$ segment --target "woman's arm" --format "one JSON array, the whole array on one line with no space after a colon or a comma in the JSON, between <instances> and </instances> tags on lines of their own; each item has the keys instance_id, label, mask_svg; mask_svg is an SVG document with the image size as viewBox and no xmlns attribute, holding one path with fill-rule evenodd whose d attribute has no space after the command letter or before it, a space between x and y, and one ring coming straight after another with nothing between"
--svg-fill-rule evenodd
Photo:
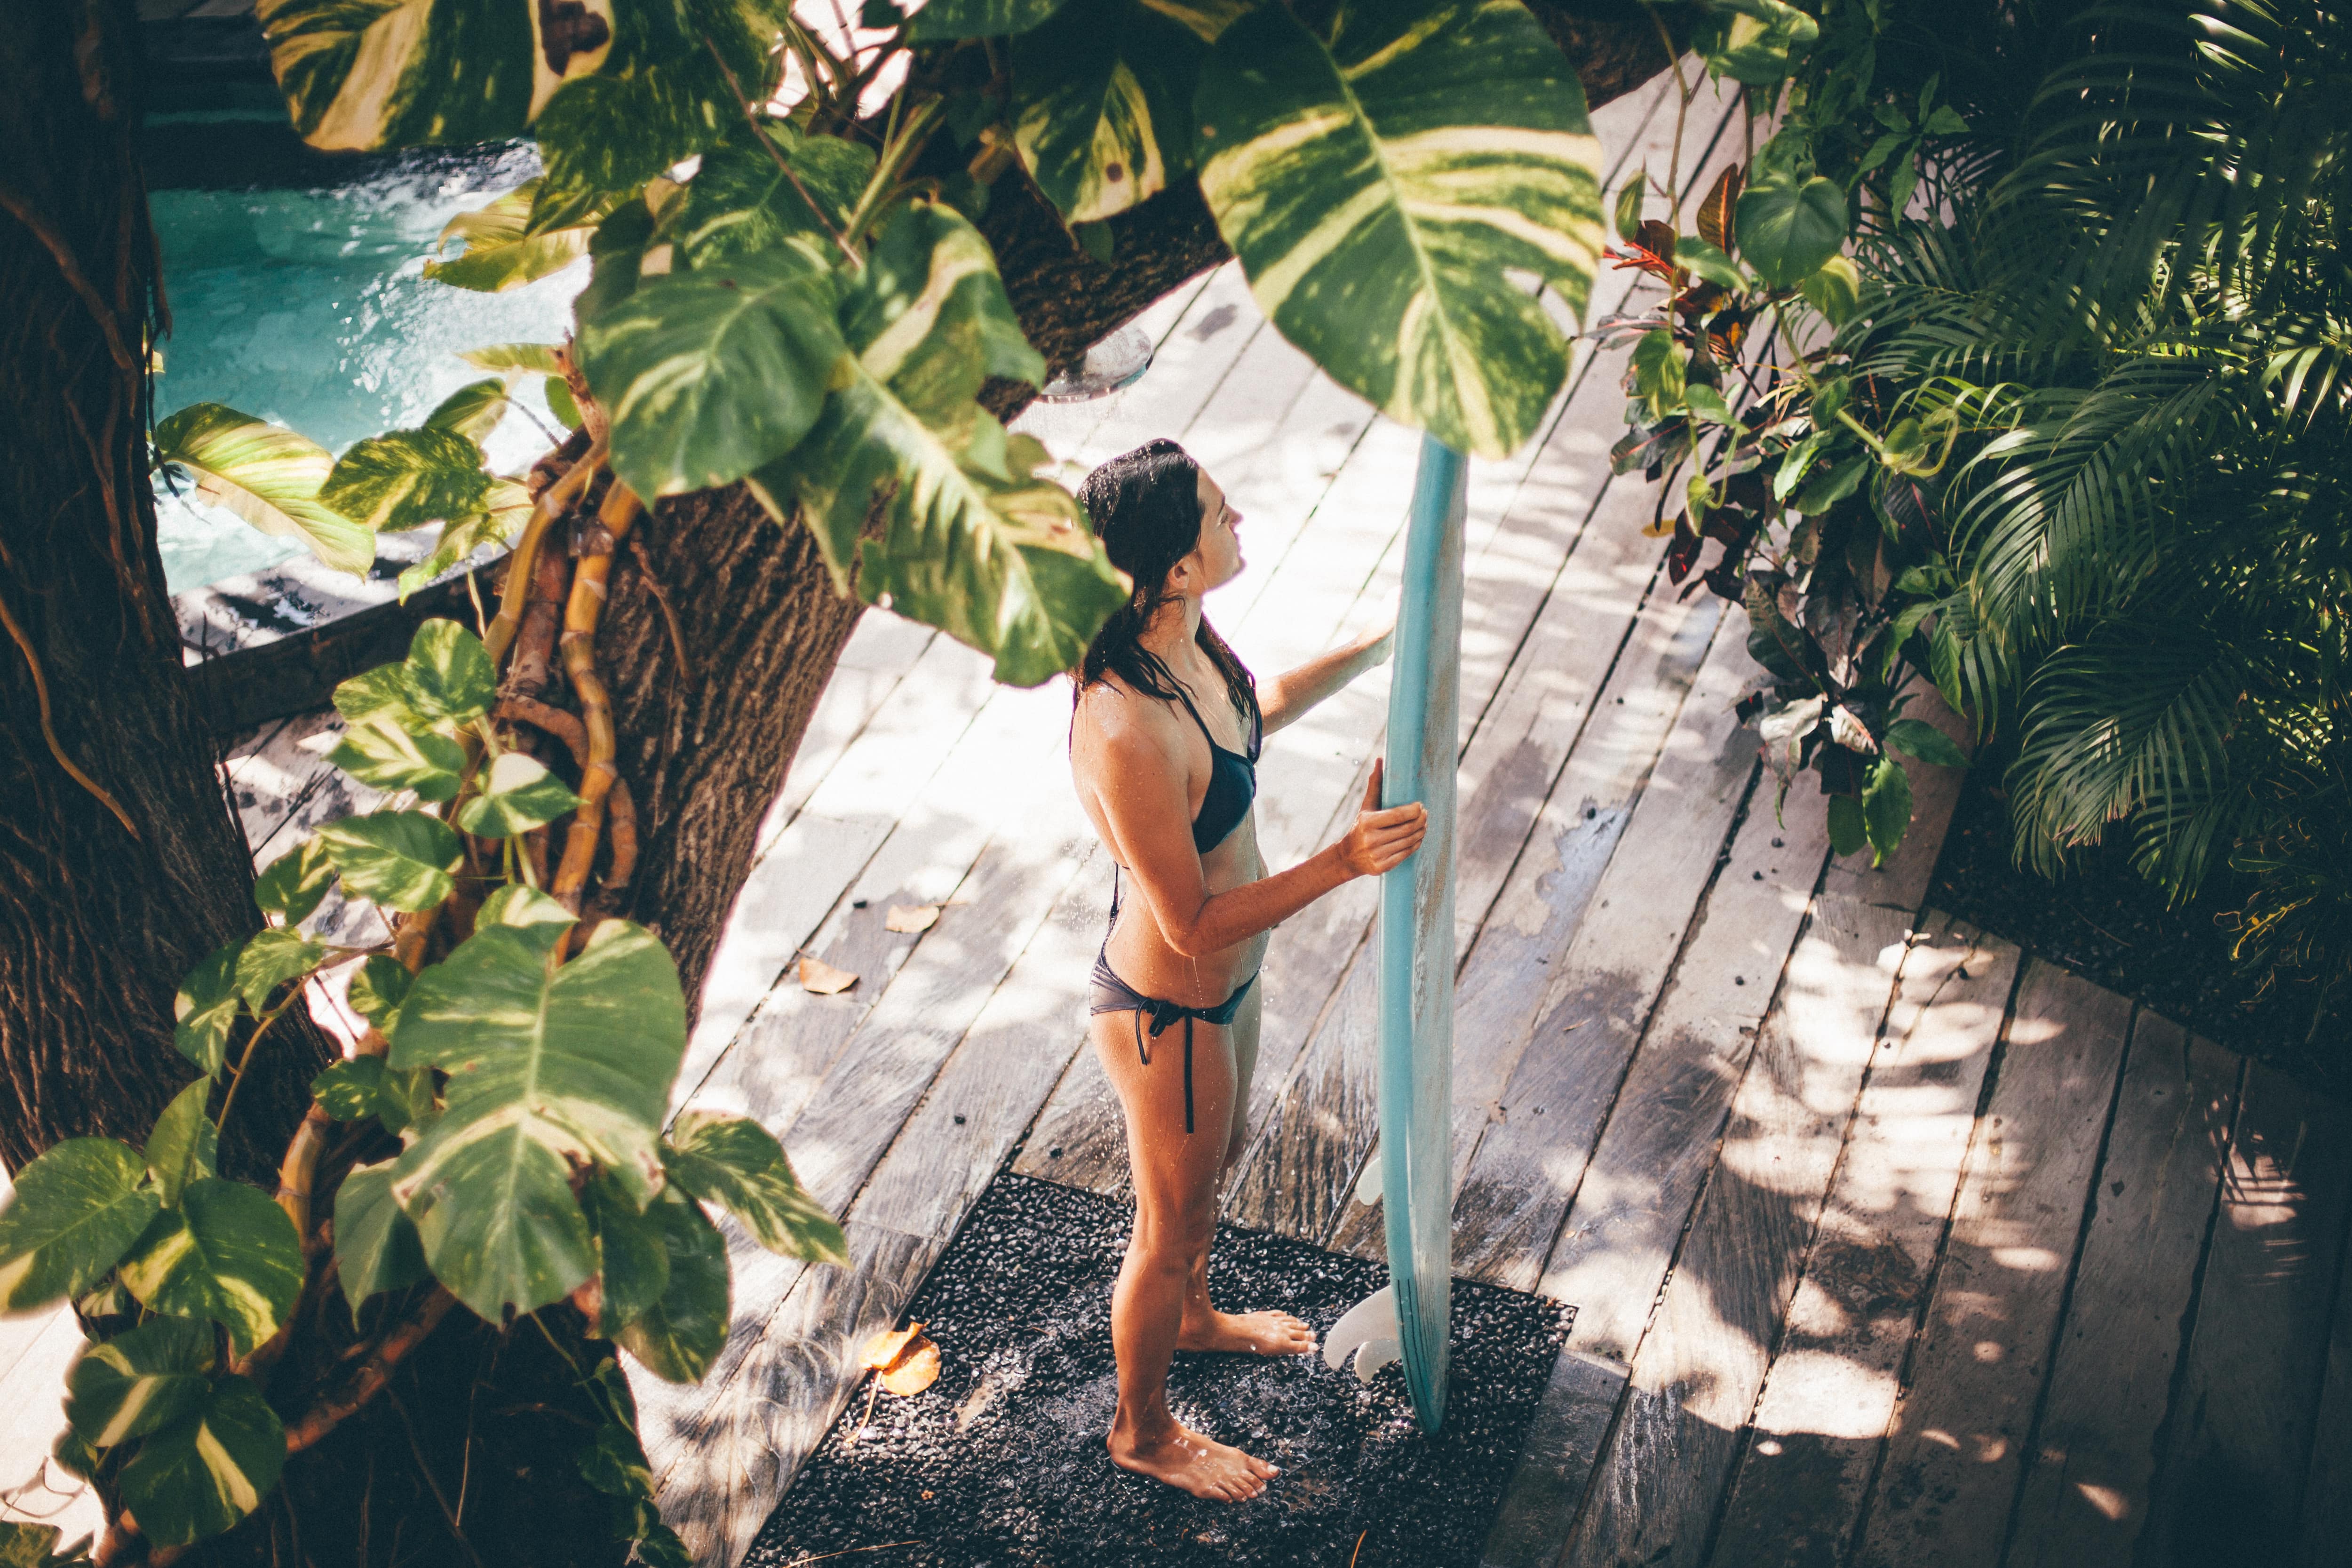
<instances>
[{"instance_id":1,"label":"woman's arm","mask_svg":"<svg viewBox=\"0 0 2352 1568\"><path fill-rule=\"evenodd\" d=\"M1091 789L1110 829L1111 847L1132 878L1169 947L1185 956L1205 956L1266 931L1349 879L1384 872L1414 852L1426 831L1426 809L1417 803L1383 810L1379 806L1380 770L1377 764L1355 823L1340 839L1285 871L1215 894L1207 893L1198 850L1193 846L1181 756L1147 725L1124 713L1097 728L1080 763L1084 782Z\"/></svg>"},{"instance_id":2,"label":"woman's arm","mask_svg":"<svg viewBox=\"0 0 2352 1568\"><path fill-rule=\"evenodd\" d=\"M1260 694L1265 731L1271 732L1293 721L1344 687L1361 673L1383 661L1388 656L1391 628L1384 628L1307 662L1271 679Z\"/></svg>"}]
</instances>

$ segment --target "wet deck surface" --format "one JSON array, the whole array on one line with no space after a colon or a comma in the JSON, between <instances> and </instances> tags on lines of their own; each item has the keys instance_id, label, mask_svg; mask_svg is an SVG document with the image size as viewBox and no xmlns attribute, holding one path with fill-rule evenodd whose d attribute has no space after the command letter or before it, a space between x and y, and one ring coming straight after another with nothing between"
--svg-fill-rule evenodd
<instances>
[{"instance_id":1,"label":"wet deck surface","mask_svg":"<svg viewBox=\"0 0 2352 1568\"><path fill-rule=\"evenodd\" d=\"M1958 780L1922 768L1910 838L1884 868L1832 858L1816 800L1800 795L1780 823L1731 700L1755 682L1739 616L1662 582L1654 489L1608 474L1622 364L1584 357L1544 437L1511 463L1473 466L1463 672L1455 1149L1457 1272L1575 1309L1483 1550L1487 1564L2336 1564L2352 1536L2352 1293L2341 1288L2352 1179L2352 1113L1923 904ZM735 1237L736 1332L713 1377L691 1391L639 1384L666 1511L707 1563L741 1562L799 1469L859 1391L856 1348L898 1317L1001 1169L1119 1197L1126 1175L1117 1108L1083 1039L1084 993L1110 880L1066 782L1066 691L993 689L979 655L877 613L854 637L777 803L705 996L679 1102L759 1116L851 1237L848 1268L785 1263ZM1250 568L1209 610L1254 668L1280 668L1390 615L1417 439L1330 385L1265 325L1230 266L1153 307L1158 363L1129 393L1038 421L1052 448L1087 465L1158 434L1183 439L1243 510ZM1376 1260L1381 1226L1353 1192L1375 1143L1370 884L1354 884L1284 926L1272 948L1249 1151L1226 1196L1229 1223ZM1377 674L1269 742L1261 776L1260 840L1278 868L1337 836L1379 745L1386 684ZM258 860L283 851L303 826L356 808L298 742L331 717L266 729L228 764ZM15 1408L47 1410L75 1336L63 1321L0 1323L0 1380ZM1596 116L1616 170L1664 164L1672 120L1645 98ZM791 973L803 951L861 976L845 994L809 995ZM887 931L892 905L943 905L924 933ZM46 1442L10 1436L4 1474L28 1474ZM1627 285L1611 274L1594 308L1615 308Z\"/></svg>"}]
</instances>

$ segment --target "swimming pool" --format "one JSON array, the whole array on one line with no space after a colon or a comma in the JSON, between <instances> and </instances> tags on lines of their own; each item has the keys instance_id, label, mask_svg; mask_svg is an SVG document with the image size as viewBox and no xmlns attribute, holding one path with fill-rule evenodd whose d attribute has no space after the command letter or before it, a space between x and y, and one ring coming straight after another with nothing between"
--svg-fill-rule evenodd
<instances>
[{"instance_id":1,"label":"swimming pool","mask_svg":"<svg viewBox=\"0 0 2352 1568\"><path fill-rule=\"evenodd\" d=\"M359 438L420 421L444 395L484 374L456 358L457 351L505 341L560 342L570 326L570 300L586 281L586 263L505 294L479 294L425 279L421 270L447 219L536 174L536 153L526 144L475 151L336 159L292 152L282 114L266 100L250 107L157 113L147 120L153 216L174 329L163 344L155 393L158 417L197 401L215 401L294 428L337 453ZM265 568L301 552L299 542L260 533L228 512L173 494L158 481L159 541L169 585L175 593ZM521 469L560 434L534 378L524 378L515 406L485 445L494 471Z\"/></svg>"}]
</instances>

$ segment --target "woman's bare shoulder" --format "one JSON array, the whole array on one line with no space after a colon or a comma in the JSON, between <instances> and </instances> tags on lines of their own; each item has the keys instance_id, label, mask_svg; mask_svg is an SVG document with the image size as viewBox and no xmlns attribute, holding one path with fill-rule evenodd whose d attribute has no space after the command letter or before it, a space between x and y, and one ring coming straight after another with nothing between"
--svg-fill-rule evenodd
<instances>
[{"instance_id":1,"label":"woman's bare shoulder","mask_svg":"<svg viewBox=\"0 0 2352 1568\"><path fill-rule=\"evenodd\" d=\"M1073 727L1074 753L1091 750L1118 760L1131 760L1140 757L1169 759L1180 755L1181 734L1175 729L1167 701L1133 689L1115 675L1107 675L1080 689L1076 700Z\"/></svg>"}]
</instances>

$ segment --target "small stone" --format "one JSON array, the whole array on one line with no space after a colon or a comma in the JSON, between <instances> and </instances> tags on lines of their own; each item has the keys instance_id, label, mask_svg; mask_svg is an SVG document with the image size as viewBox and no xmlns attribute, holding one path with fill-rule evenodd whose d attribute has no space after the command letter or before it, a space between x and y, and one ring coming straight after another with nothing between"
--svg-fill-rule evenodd
<instances>
[{"instance_id":1,"label":"small stone","mask_svg":"<svg viewBox=\"0 0 2352 1568\"><path fill-rule=\"evenodd\" d=\"M1744 986L1745 983L1744 976L1735 976L1735 984Z\"/></svg>"},{"instance_id":2,"label":"small stone","mask_svg":"<svg viewBox=\"0 0 2352 1568\"><path fill-rule=\"evenodd\" d=\"M856 910L862 910L867 907L869 901L865 899L856 899L852 901L852 909Z\"/></svg>"},{"instance_id":3,"label":"small stone","mask_svg":"<svg viewBox=\"0 0 2352 1568\"><path fill-rule=\"evenodd\" d=\"M1049 1150L1049 1158L1055 1159L1061 1158L1064 1151L1059 1147L1054 1147Z\"/></svg>"},{"instance_id":4,"label":"small stone","mask_svg":"<svg viewBox=\"0 0 2352 1568\"><path fill-rule=\"evenodd\" d=\"M1763 880L1763 873L1759 870L1751 872L1752 879L1758 881Z\"/></svg>"},{"instance_id":5,"label":"small stone","mask_svg":"<svg viewBox=\"0 0 2352 1568\"><path fill-rule=\"evenodd\" d=\"M966 1117L961 1114L957 1114L953 1116L953 1121L955 1124L961 1126L966 1124Z\"/></svg>"}]
</instances>

